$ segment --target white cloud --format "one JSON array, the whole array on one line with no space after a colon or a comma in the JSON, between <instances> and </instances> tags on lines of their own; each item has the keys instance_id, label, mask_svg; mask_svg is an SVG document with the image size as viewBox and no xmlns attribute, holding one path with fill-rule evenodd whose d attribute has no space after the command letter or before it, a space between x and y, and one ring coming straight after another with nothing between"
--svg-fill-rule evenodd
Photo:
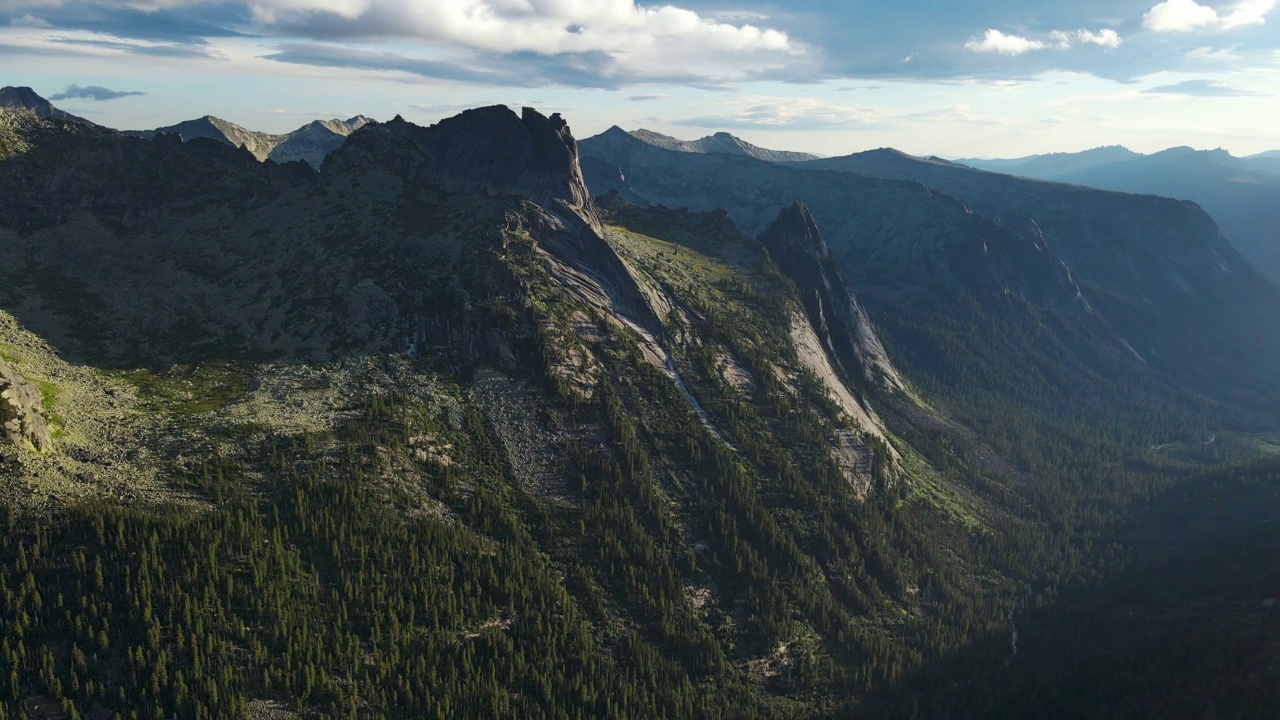
<instances>
[{"instance_id":1,"label":"white cloud","mask_svg":"<svg viewBox=\"0 0 1280 720\"><path fill-rule=\"evenodd\" d=\"M1221 14L1214 8L1199 4L1196 0L1165 0L1153 7L1143 16L1143 27L1156 32L1185 32L1203 28L1215 27L1225 29L1265 23L1266 17L1276 8L1276 0L1242 0L1234 5L1226 14Z\"/></svg>"},{"instance_id":2,"label":"white cloud","mask_svg":"<svg viewBox=\"0 0 1280 720\"><path fill-rule=\"evenodd\" d=\"M1265 24L1266 16L1272 12L1276 6L1275 0L1244 0L1233 7L1231 12L1221 18L1221 25L1224 29L1228 29L1239 26L1259 24Z\"/></svg>"},{"instance_id":3,"label":"white cloud","mask_svg":"<svg viewBox=\"0 0 1280 720\"><path fill-rule=\"evenodd\" d=\"M1124 42L1116 31L1111 29L1103 29L1096 32L1092 32L1088 30L1082 29L1077 31L1076 36L1083 43L1096 45L1112 49L1118 48Z\"/></svg>"},{"instance_id":4,"label":"white cloud","mask_svg":"<svg viewBox=\"0 0 1280 720\"><path fill-rule=\"evenodd\" d=\"M1013 55L1020 55L1028 52L1047 49L1066 50L1070 49L1074 40L1078 40L1082 43L1096 45L1112 49L1119 47L1123 41L1117 32L1111 29L1102 29L1095 32L1084 29L1071 33L1056 30L1049 33L1046 41L1005 34L995 29L988 29L981 39L975 38L967 42L965 46L969 51Z\"/></svg>"},{"instance_id":5,"label":"white cloud","mask_svg":"<svg viewBox=\"0 0 1280 720\"><path fill-rule=\"evenodd\" d=\"M1060 31L1054 31L1049 34L1050 45L1056 49L1069 49L1071 46L1071 37L1068 33Z\"/></svg>"},{"instance_id":6,"label":"white cloud","mask_svg":"<svg viewBox=\"0 0 1280 720\"><path fill-rule=\"evenodd\" d=\"M1227 48L1215 49L1211 47L1206 46L1192 49L1186 53L1186 57L1190 60L1201 63L1224 63L1233 62L1239 60L1240 56L1235 53L1233 48Z\"/></svg>"},{"instance_id":7,"label":"white cloud","mask_svg":"<svg viewBox=\"0 0 1280 720\"><path fill-rule=\"evenodd\" d=\"M1044 49L1047 45L1043 42L1014 35L1007 35L996 29L987 29L982 39L973 39L964 44L968 50L976 52L996 53L1010 55L1019 55L1032 51Z\"/></svg>"},{"instance_id":8,"label":"white cloud","mask_svg":"<svg viewBox=\"0 0 1280 720\"><path fill-rule=\"evenodd\" d=\"M249 9L259 29L291 30L327 37L358 39L406 39L440 41L476 50L499 53L531 52L546 55L566 53L601 52L614 55L661 46L693 46L722 52L799 51L784 32L753 24L768 18L752 16L706 16L672 5L642 5L633 0L231 0L86 0L94 4L150 11L178 7L240 5ZM38 7L59 0L5 0L4 5Z\"/></svg>"}]
</instances>

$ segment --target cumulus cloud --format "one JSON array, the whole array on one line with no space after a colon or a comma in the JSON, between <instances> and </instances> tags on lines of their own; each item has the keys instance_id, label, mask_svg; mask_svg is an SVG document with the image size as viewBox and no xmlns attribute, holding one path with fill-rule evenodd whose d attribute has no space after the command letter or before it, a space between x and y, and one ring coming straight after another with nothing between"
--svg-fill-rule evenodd
<instances>
[{"instance_id":1,"label":"cumulus cloud","mask_svg":"<svg viewBox=\"0 0 1280 720\"><path fill-rule=\"evenodd\" d=\"M996 29L987 29L982 39L971 39L964 46L971 51L1012 55L1019 55L1031 51L1044 49L1047 45L1043 42L1015 35L1008 35Z\"/></svg>"},{"instance_id":2,"label":"cumulus cloud","mask_svg":"<svg viewBox=\"0 0 1280 720\"><path fill-rule=\"evenodd\" d=\"M1214 8L1199 4L1196 0L1164 0L1150 9L1143 17L1143 27L1156 32L1186 32L1198 29L1215 27L1225 29L1265 23L1267 17L1275 8L1277 0L1242 0L1234 5L1227 13L1221 14Z\"/></svg>"},{"instance_id":3,"label":"cumulus cloud","mask_svg":"<svg viewBox=\"0 0 1280 720\"><path fill-rule=\"evenodd\" d=\"M111 90L101 86L92 85L88 86L81 86L72 84L61 92L50 96L49 100L85 99L99 101L111 100L131 96L141 96L146 94L139 91L121 91Z\"/></svg>"},{"instance_id":4,"label":"cumulus cloud","mask_svg":"<svg viewBox=\"0 0 1280 720\"><path fill-rule=\"evenodd\" d=\"M260 37L279 48L265 57L281 62L396 72L468 82L505 83L521 72L514 62L534 65L531 78L514 83L612 87L636 81L670 81L698 86L715 86L817 62L784 32L767 26L766 16L701 13L672 4L650 4L642 0L0 0L0 15L36 11L60 30L73 29L96 33L111 42L150 35L198 44L214 37Z\"/></svg>"},{"instance_id":5,"label":"cumulus cloud","mask_svg":"<svg viewBox=\"0 0 1280 720\"><path fill-rule=\"evenodd\" d=\"M1112 49L1118 48L1124 42L1116 31L1111 29L1103 29L1096 32L1092 32L1088 30L1082 29L1077 31L1076 36L1082 43L1096 45Z\"/></svg>"},{"instance_id":6,"label":"cumulus cloud","mask_svg":"<svg viewBox=\"0 0 1280 720\"><path fill-rule=\"evenodd\" d=\"M1103 29L1096 31L1081 29L1073 33L1055 30L1047 34L1047 41L1006 34L996 29L987 29L982 38L973 38L964 45L967 49L974 52L993 53L1017 56L1032 51L1048 49L1067 50L1071 48L1074 41L1113 49L1119 47L1123 41L1117 32L1111 29Z\"/></svg>"}]
</instances>

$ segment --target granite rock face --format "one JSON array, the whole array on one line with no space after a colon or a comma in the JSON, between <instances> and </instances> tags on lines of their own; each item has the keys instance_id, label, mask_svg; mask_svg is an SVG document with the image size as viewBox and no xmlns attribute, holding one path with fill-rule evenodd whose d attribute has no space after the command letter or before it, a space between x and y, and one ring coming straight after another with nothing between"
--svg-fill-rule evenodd
<instances>
[{"instance_id":1,"label":"granite rock face","mask_svg":"<svg viewBox=\"0 0 1280 720\"><path fill-rule=\"evenodd\" d=\"M26 380L6 363L0 359L0 437L17 446L29 446L44 453L52 448L52 438L44 413L43 398L40 387ZM0 449L0 459L5 455L4 451Z\"/></svg>"},{"instance_id":2,"label":"granite rock face","mask_svg":"<svg viewBox=\"0 0 1280 720\"><path fill-rule=\"evenodd\" d=\"M867 382L884 388L902 390L905 386L888 357L865 311L845 283L826 243L807 206L798 200L779 214L778 220L758 237L779 267L799 288L806 316L817 335L840 368L851 377L861 376Z\"/></svg>"}]
</instances>

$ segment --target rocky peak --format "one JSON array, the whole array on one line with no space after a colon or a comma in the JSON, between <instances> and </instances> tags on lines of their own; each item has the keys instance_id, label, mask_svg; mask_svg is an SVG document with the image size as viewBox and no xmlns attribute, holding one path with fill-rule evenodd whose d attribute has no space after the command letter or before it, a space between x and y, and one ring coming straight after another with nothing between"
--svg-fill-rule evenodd
<instances>
[{"instance_id":1,"label":"rocky peak","mask_svg":"<svg viewBox=\"0 0 1280 720\"><path fill-rule=\"evenodd\" d=\"M808 207L801 200L796 200L792 205L782 210L774 223L761 237L762 242L769 241L765 244L780 264L779 256L786 258L807 257L822 262L830 259L830 251Z\"/></svg>"},{"instance_id":2,"label":"rocky peak","mask_svg":"<svg viewBox=\"0 0 1280 720\"><path fill-rule=\"evenodd\" d=\"M69 121L87 125L95 125L92 122L65 112L55 107L47 100L39 95L30 87L21 87L7 86L0 89L0 109L19 110L27 110L42 118Z\"/></svg>"},{"instance_id":3,"label":"rocky peak","mask_svg":"<svg viewBox=\"0 0 1280 720\"><path fill-rule=\"evenodd\" d=\"M377 131L355 133L332 158L338 168L366 160L420 181L436 184L452 192L467 192L494 195L510 194L525 197L547 208L559 203L578 208L589 208L592 204L580 168L577 144L566 122L558 113L547 117L528 107L519 115L503 105L469 110L424 129L398 118L373 128Z\"/></svg>"},{"instance_id":4,"label":"rocky peak","mask_svg":"<svg viewBox=\"0 0 1280 720\"><path fill-rule=\"evenodd\" d=\"M877 387L900 390L904 388L902 380L890 362L865 311L845 283L816 222L805 204L797 199L792 205L782 210L775 222L760 235L759 239L779 267L798 287L807 319L836 365L852 378L860 378Z\"/></svg>"}]
</instances>

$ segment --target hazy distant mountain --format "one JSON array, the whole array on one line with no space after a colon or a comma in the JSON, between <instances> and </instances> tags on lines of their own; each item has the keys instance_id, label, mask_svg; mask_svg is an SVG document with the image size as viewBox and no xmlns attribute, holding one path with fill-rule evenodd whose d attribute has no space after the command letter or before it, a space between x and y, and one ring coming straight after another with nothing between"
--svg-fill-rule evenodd
<instances>
[{"instance_id":1,"label":"hazy distant mountain","mask_svg":"<svg viewBox=\"0 0 1280 720\"><path fill-rule=\"evenodd\" d=\"M954 162L974 168L1041 179L1057 179L1066 174L1085 170L1089 168L1139 157L1139 155L1121 146L1107 146L1076 153L1057 153L1029 156L1013 159L961 159Z\"/></svg>"},{"instance_id":2,"label":"hazy distant mountain","mask_svg":"<svg viewBox=\"0 0 1280 720\"><path fill-rule=\"evenodd\" d=\"M1243 162L1248 169L1257 172L1280 176L1280 151L1271 151L1247 157L1242 159Z\"/></svg>"},{"instance_id":3,"label":"hazy distant mountain","mask_svg":"<svg viewBox=\"0 0 1280 720\"><path fill-rule=\"evenodd\" d=\"M29 87L19 87L7 86L0 89L0 108L7 109L23 109L34 112L38 117L65 120L88 125L95 125L94 123L56 108L47 100L37 94Z\"/></svg>"},{"instance_id":4,"label":"hazy distant mountain","mask_svg":"<svg viewBox=\"0 0 1280 720\"><path fill-rule=\"evenodd\" d=\"M325 157L339 147L350 133L370 122L369 118L360 115L346 120L318 120L287 134L271 134L249 130L237 124L212 116L207 116L165 127L144 131L129 131L124 134L148 138L163 134L178 134L185 142L197 138L209 138L237 147L245 146L260 162L269 158L278 162L302 160L317 168Z\"/></svg>"},{"instance_id":5,"label":"hazy distant mountain","mask_svg":"<svg viewBox=\"0 0 1280 720\"><path fill-rule=\"evenodd\" d=\"M719 154L742 155L770 162L787 162L817 159L816 155L800 152L770 150L756 146L726 132L720 132L692 141L686 141L644 129L641 129L627 133L652 146L679 152L701 154Z\"/></svg>"},{"instance_id":6,"label":"hazy distant mountain","mask_svg":"<svg viewBox=\"0 0 1280 720\"><path fill-rule=\"evenodd\" d=\"M1137 154L1120 147L1107 147L1076 153L1064 153L1007 160L960 160L964 165L1017 176L1064 182L1117 191L1158 195L1197 202L1210 214L1244 257L1252 262L1274 282L1280 283L1280 150L1244 158L1235 158L1225 150L1199 151L1189 147L1178 147L1148 155Z\"/></svg>"}]
</instances>

